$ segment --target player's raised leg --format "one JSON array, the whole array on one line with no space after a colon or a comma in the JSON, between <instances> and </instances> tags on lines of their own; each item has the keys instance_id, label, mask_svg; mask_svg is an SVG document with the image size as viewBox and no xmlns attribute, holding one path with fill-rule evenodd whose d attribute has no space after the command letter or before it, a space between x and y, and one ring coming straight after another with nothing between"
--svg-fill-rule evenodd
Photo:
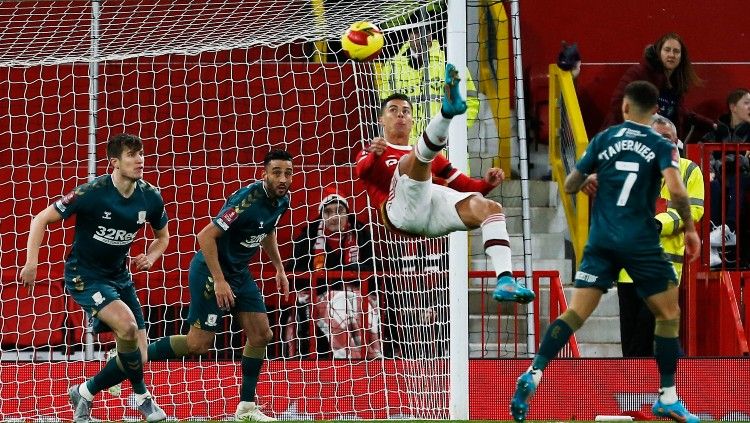
<instances>
[{"instance_id":1,"label":"player's raised leg","mask_svg":"<svg viewBox=\"0 0 750 423\"><path fill-rule=\"evenodd\" d=\"M525 304L531 302L535 297L534 292L518 283L512 276L511 248L502 206L498 203L478 195L473 195L462 200L456 204L457 212L468 229L481 228L485 252L490 258L497 277L497 284L492 297L497 301L513 301Z\"/></svg>"},{"instance_id":2,"label":"player's raised leg","mask_svg":"<svg viewBox=\"0 0 750 423\"><path fill-rule=\"evenodd\" d=\"M682 423L696 423L700 421L699 417L690 413L678 397L675 382L675 377L680 349L679 341L680 311L678 300L678 286L672 283L666 291L650 296L645 300L655 315L654 351L660 378L660 386L659 395L652 408L653 414L657 417L666 417Z\"/></svg>"},{"instance_id":3,"label":"player's raised leg","mask_svg":"<svg viewBox=\"0 0 750 423\"><path fill-rule=\"evenodd\" d=\"M400 174L417 181L429 181L432 177L430 165L434 158L438 154L445 148L450 124L453 117L465 113L467 106L460 93L459 86L460 78L454 65L446 63L444 88L445 92L442 100L441 113L432 118L411 152L400 160L398 169Z\"/></svg>"},{"instance_id":4,"label":"player's raised leg","mask_svg":"<svg viewBox=\"0 0 750 423\"><path fill-rule=\"evenodd\" d=\"M240 399L235 415L235 420L254 421L276 421L277 419L264 414L256 403L256 387L265 356L267 344L271 341L273 335L265 312L239 312L238 317L247 339L243 352L241 367L242 367L242 379Z\"/></svg>"}]
</instances>

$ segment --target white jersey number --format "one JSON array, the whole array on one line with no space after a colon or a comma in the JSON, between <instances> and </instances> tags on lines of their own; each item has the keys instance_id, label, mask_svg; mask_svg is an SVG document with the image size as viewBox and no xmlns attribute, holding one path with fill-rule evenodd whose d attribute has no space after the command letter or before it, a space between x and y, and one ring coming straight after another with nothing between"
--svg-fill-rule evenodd
<instances>
[{"instance_id":1,"label":"white jersey number","mask_svg":"<svg viewBox=\"0 0 750 423\"><path fill-rule=\"evenodd\" d=\"M625 206L628 200L632 188L637 180L639 168L639 162L619 161L615 161L615 168L618 170L628 172L617 201L617 206Z\"/></svg>"}]
</instances>

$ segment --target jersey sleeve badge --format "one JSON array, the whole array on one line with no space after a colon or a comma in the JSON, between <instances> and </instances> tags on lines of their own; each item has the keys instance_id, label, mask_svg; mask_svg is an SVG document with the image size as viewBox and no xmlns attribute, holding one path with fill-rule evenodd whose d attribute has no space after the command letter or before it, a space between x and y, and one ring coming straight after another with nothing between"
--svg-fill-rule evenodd
<instances>
[{"instance_id":1,"label":"jersey sleeve badge","mask_svg":"<svg viewBox=\"0 0 750 423\"><path fill-rule=\"evenodd\" d=\"M69 205L76 201L78 196L76 191L72 191L63 197L55 203L59 211L64 213Z\"/></svg>"},{"instance_id":2,"label":"jersey sleeve badge","mask_svg":"<svg viewBox=\"0 0 750 423\"><path fill-rule=\"evenodd\" d=\"M228 230L230 224L235 221L238 216L237 212L234 208L230 208L223 213L223 214L219 216L216 220L217 225L221 227L224 231Z\"/></svg>"}]
</instances>

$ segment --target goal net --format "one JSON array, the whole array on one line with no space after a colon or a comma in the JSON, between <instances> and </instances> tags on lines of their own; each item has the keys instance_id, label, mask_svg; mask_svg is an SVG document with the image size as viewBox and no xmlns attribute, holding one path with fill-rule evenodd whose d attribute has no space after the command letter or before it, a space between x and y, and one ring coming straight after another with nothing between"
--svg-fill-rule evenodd
<instances>
[{"instance_id":1,"label":"goal net","mask_svg":"<svg viewBox=\"0 0 750 423\"><path fill-rule=\"evenodd\" d=\"M433 39L442 53L445 47L445 13L437 13L440 1L354 2L294 1L110 1L102 2L0 2L0 18L7 23L0 33L0 156L0 201L5 211L0 234L2 336L0 419L71 419L66 389L95 375L114 346L112 335L91 333L86 315L63 290L63 264L73 236L73 219L49 227L40 252L37 284L31 296L17 281L32 217L92 176L110 172L105 153L106 139L121 132L136 134L144 140L146 167L144 179L160 188L169 218L170 246L152 271L133 273L151 343L162 336L187 333L186 318L190 300L187 281L189 262L197 249L196 234L216 215L229 195L261 176L263 156L274 147L293 153L295 174L291 189L291 210L279 221L278 238L282 258L289 269L292 292L288 301L276 292L273 267L263 252L249 266L264 295L274 336L258 387L258 400L268 414L282 419L447 418L449 390L447 239L404 239L387 233L354 174L355 158L366 140L378 135L377 111L387 83L400 74L387 66L399 55L408 62L409 38L425 46L422 59L430 57ZM239 399L240 360L244 338L236 322L230 316L220 322L213 350L206 356L147 363L144 367L146 384L169 416L179 419L225 419L232 415ZM315 273L315 256L308 267L296 266L294 251L301 243L329 242L325 233L304 236L307 225L320 219L319 204L332 190L345 198L350 213L362 222L373 240L360 248L359 256L371 257L363 266L336 266ZM379 61L372 63L345 62L338 40L352 21L368 20L385 28L386 46ZM92 417L105 421L139 419L127 381L118 397L105 391L96 397ZM416 126L421 130L433 112L435 98L427 79L417 80L411 95L419 111ZM491 164L493 152L480 151L473 170L478 174ZM130 254L144 253L151 230L138 234Z\"/></svg>"}]
</instances>

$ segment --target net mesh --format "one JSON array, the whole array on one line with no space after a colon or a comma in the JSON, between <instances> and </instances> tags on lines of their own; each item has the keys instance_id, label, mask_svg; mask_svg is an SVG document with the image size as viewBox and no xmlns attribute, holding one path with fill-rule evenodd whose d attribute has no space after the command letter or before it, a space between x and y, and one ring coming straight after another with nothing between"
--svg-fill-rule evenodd
<instances>
[{"instance_id":1,"label":"net mesh","mask_svg":"<svg viewBox=\"0 0 750 423\"><path fill-rule=\"evenodd\" d=\"M291 210L279 222L278 240L282 258L289 264L308 224L320 218L319 201L333 188L346 198L351 211L370 233L371 268L361 267L347 273L310 274L302 269L290 270L293 293L287 301L276 292L271 263L264 253L249 266L264 294L274 335L258 389L258 400L272 416L290 419L323 418L447 417L449 392L447 239L405 239L385 231L353 172L354 160L364 141L378 134L376 119L386 62L401 53L414 30L425 45L435 38L444 54L445 14L431 12L439 2L326 2L322 14L308 1L184 1L170 2L107 1L99 2L0 2L0 17L9 24L0 33L0 107L7 112L0 116L0 202L10 217L2 219L2 376L0 418L70 417L66 388L96 374L114 343L111 335L94 335L94 361L85 360L87 318L63 289L63 263L74 233L72 219L50 227L40 252L37 285L31 297L17 282L32 216L89 178L88 159L94 155L94 174L108 173L104 140L121 132L137 134L144 140L146 157L145 179L160 188L170 220L171 243L159 264L150 271L132 274L144 312L149 340L187 331L189 262L197 248L195 235L217 214L228 195L261 176L263 156L272 148L286 149L294 155L296 175L291 188ZM239 401L240 359L244 338L236 321L229 317L220 322L213 350L204 357L145 364L146 383L168 415L180 418L226 418ZM373 63L344 62L337 40L350 23L366 19L385 28L386 46L381 61ZM472 174L482 175L497 155L497 132L492 113L474 89L479 102L470 133ZM138 418L127 382L120 397L104 393L98 399L92 417L104 420ZM428 80L418 80L424 112L418 116L418 128L428 121L434 100ZM472 268L490 267L473 233ZM492 330L504 334L503 345L519 329L500 319ZM137 235L130 255L144 253L151 231ZM92 14L98 4L97 49L92 49ZM520 195L503 187L494 198L514 202ZM470 348L487 357L487 348L470 336ZM89 119L96 121L95 143L89 148ZM317 51L313 40L327 40L328 52ZM313 54L322 53L327 62L312 63ZM97 71L96 87L89 85L92 70ZM320 289L345 279L338 289ZM89 102L92 89L97 95L96 107ZM473 290L487 289L474 280ZM418 12L421 20L403 18Z\"/></svg>"}]
</instances>

